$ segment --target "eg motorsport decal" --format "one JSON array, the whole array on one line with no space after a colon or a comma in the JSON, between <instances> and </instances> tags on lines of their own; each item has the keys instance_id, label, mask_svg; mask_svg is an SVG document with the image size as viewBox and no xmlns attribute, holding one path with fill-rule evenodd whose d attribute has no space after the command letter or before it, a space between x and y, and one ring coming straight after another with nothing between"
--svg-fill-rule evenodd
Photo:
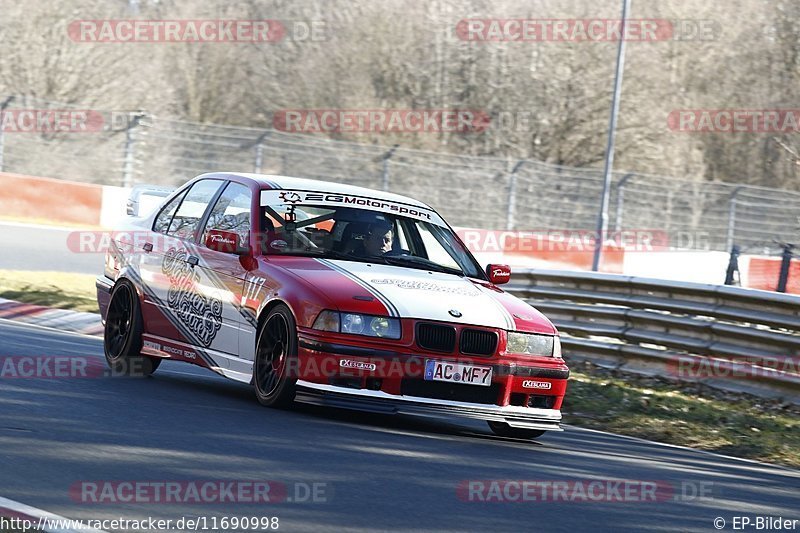
<instances>
[{"instance_id":1,"label":"eg motorsport decal","mask_svg":"<svg viewBox=\"0 0 800 533\"><path fill-rule=\"evenodd\" d=\"M177 318L194 333L203 346L209 347L216 336L222 325L222 315L223 305L221 300L203 295L194 290L200 280L200 276L186 263L187 254L185 250L179 250L172 248L166 252L162 264L162 271L171 283L168 292L168 306L175 311Z\"/></svg>"},{"instance_id":2,"label":"eg motorsport decal","mask_svg":"<svg viewBox=\"0 0 800 533\"><path fill-rule=\"evenodd\" d=\"M294 192L285 191L280 194L279 198L286 203L297 203L301 201L302 197L298 193Z\"/></svg>"},{"instance_id":3,"label":"eg motorsport decal","mask_svg":"<svg viewBox=\"0 0 800 533\"><path fill-rule=\"evenodd\" d=\"M372 199L338 194L316 193L305 193L304 201L309 203L316 202L325 202L336 203L347 206L373 207L379 210L387 210L402 215L411 216L431 220L431 215L429 213L383 200Z\"/></svg>"},{"instance_id":4,"label":"eg motorsport decal","mask_svg":"<svg viewBox=\"0 0 800 533\"><path fill-rule=\"evenodd\" d=\"M439 215L428 208L381 199L336 193L297 191L288 191L266 190L261 192L261 206L283 203L292 205L303 204L323 206L360 208L413 218L434 223L443 226L447 226Z\"/></svg>"}]
</instances>

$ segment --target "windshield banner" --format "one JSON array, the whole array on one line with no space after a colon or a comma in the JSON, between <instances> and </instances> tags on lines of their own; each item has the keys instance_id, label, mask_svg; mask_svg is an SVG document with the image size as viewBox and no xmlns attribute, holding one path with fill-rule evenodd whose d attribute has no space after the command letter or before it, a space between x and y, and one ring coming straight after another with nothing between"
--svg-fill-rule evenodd
<instances>
[{"instance_id":1,"label":"windshield banner","mask_svg":"<svg viewBox=\"0 0 800 533\"><path fill-rule=\"evenodd\" d=\"M432 210L428 208L380 199L337 193L310 191L269 190L261 192L260 202L262 206L291 205L304 206L324 206L358 208L421 220L442 226L446 226L442 218Z\"/></svg>"}]
</instances>

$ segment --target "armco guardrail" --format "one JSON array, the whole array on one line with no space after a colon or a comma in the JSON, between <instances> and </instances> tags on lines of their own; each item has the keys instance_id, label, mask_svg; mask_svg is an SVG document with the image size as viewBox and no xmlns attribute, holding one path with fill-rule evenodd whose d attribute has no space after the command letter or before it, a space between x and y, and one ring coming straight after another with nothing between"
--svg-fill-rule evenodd
<instances>
[{"instance_id":1,"label":"armco guardrail","mask_svg":"<svg viewBox=\"0 0 800 533\"><path fill-rule=\"evenodd\" d=\"M648 372L686 381L702 381L714 387L783 397L800 404L800 296L733 287L669 281L600 273L541 270L520 270L513 273L506 290L524 299L551 318L562 333L562 341L566 358L591 360L641 372Z\"/></svg>"}]
</instances>

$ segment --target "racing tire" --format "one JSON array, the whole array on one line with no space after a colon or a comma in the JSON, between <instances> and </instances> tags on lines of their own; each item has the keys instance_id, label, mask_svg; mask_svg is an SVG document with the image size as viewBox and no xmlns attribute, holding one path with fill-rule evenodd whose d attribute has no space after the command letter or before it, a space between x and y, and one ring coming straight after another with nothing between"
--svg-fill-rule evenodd
<instances>
[{"instance_id":1,"label":"racing tire","mask_svg":"<svg viewBox=\"0 0 800 533\"><path fill-rule=\"evenodd\" d=\"M294 367L297 360L297 337L295 320L289 308L282 303L271 310L261 325L257 336L256 351L253 369L253 381L255 393L258 400L264 406L280 408L290 407L294 401L296 389L297 373Z\"/></svg>"},{"instance_id":2,"label":"racing tire","mask_svg":"<svg viewBox=\"0 0 800 533\"><path fill-rule=\"evenodd\" d=\"M488 424L492 432L497 436L529 440L536 439L541 436L547 431L512 427L505 422L487 421Z\"/></svg>"},{"instance_id":3,"label":"racing tire","mask_svg":"<svg viewBox=\"0 0 800 533\"><path fill-rule=\"evenodd\" d=\"M107 313L104 334L104 355L113 375L139 376L144 377L151 375L157 369L161 362L160 358L141 355L143 326L140 304L136 290L130 282L122 280L115 285L111 297Z\"/></svg>"}]
</instances>

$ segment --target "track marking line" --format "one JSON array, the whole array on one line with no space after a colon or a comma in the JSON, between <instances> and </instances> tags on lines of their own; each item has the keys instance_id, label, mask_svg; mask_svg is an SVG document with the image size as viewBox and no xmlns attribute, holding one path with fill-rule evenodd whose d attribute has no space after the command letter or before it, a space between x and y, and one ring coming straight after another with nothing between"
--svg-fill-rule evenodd
<instances>
[{"instance_id":1,"label":"track marking line","mask_svg":"<svg viewBox=\"0 0 800 533\"><path fill-rule=\"evenodd\" d=\"M596 433L622 438L648 444L672 448L709 455L716 457L728 459L760 466L783 470L788 474L800 477L800 470L789 467L784 465L772 463L768 463L746 458L731 456L710 451L675 444L659 442L633 436L618 434L611 432L565 424L561 425L572 430Z\"/></svg>"},{"instance_id":2,"label":"track marking line","mask_svg":"<svg viewBox=\"0 0 800 533\"><path fill-rule=\"evenodd\" d=\"M60 329L53 327L44 326L33 323L22 322L22 321L4 318L0 318L0 324L6 323L22 327L29 327L56 333L76 336L88 339L103 341L101 336L88 334Z\"/></svg>"}]
</instances>

